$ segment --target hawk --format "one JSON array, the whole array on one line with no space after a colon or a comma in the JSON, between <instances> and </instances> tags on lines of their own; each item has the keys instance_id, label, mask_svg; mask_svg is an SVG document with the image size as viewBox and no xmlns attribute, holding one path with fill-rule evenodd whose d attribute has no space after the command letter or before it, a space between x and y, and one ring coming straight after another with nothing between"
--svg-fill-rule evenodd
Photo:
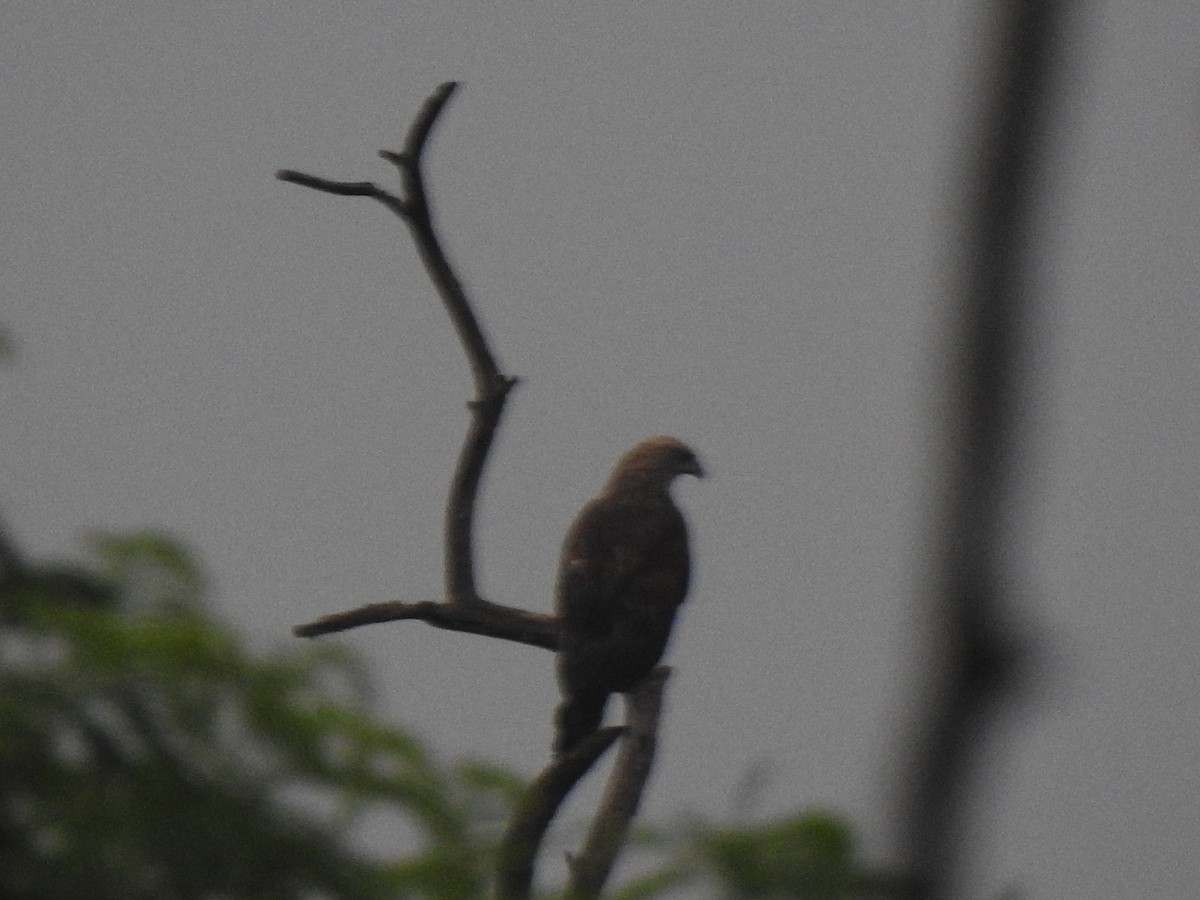
<instances>
[{"instance_id":1,"label":"hawk","mask_svg":"<svg viewBox=\"0 0 1200 900\"><path fill-rule=\"evenodd\" d=\"M639 442L617 462L601 494L585 505L567 533L562 552L555 600L561 629L556 668L563 698L556 715L555 753L567 753L600 727L609 695L631 690L658 664L667 644L675 615L689 588L690 562L686 522L668 492L677 475L704 476L696 455L677 438L658 436Z\"/></svg>"}]
</instances>

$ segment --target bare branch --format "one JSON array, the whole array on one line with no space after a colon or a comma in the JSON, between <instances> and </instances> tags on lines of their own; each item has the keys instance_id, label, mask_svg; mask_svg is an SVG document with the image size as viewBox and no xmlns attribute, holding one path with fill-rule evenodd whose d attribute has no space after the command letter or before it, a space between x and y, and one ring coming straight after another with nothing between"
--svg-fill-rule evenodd
<instances>
[{"instance_id":1,"label":"bare branch","mask_svg":"<svg viewBox=\"0 0 1200 900\"><path fill-rule=\"evenodd\" d=\"M523 900L530 895L534 870L534 862L547 829L564 798L616 740L627 731L622 727L607 727L592 734L570 753L555 758L530 784L508 824L498 852L496 900Z\"/></svg>"},{"instance_id":2,"label":"bare branch","mask_svg":"<svg viewBox=\"0 0 1200 900\"><path fill-rule=\"evenodd\" d=\"M414 120L405 143L405 155L412 160L419 160L422 154L428 138L443 108L460 85L457 81L448 81L439 85L422 106Z\"/></svg>"},{"instance_id":3,"label":"bare branch","mask_svg":"<svg viewBox=\"0 0 1200 900\"><path fill-rule=\"evenodd\" d=\"M420 620L439 628L500 638L552 650L558 646L558 621L554 615L534 613L482 601L475 604L452 604L428 601L408 603L396 602L376 603L329 615L295 628L294 633L300 637L311 637L343 631L366 625L405 620Z\"/></svg>"},{"instance_id":4,"label":"bare branch","mask_svg":"<svg viewBox=\"0 0 1200 900\"><path fill-rule=\"evenodd\" d=\"M474 569L473 529L477 497L482 477L508 395L518 380L501 372L467 296L436 235L422 169L423 154L432 130L458 84L446 81L427 99L410 127L402 152L381 151L380 156L397 167L401 182L401 196L395 196L372 183L335 181L291 170L278 171L278 179L340 196L366 196L384 204L409 227L416 249L450 317L469 361L476 393L468 405L471 419L449 491L444 527L444 569L446 605L478 608L472 613L452 614L428 604L375 604L329 616L296 628L296 634L312 636L378 622L417 618L442 627L550 646L552 619L489 603L478 594Z\"/></svg>"},{"instance_id":5,"label":"bare branch","mask_svg":"<svg viewBox=\"0 0 1200 900\"><path fill-rule=\"evenodd\" d=\"M576 898L594 898L600 896L638 808L656 753L658 725L665 685L670 673L670 667L659 666L626 697L626 732L604 796L594 818L582 851L572 862L567 895Z\"/></svg>"},{"instance_id":6,"label":"bare branch","mask_svg":"<svg viewBox=\"0 0 1200 900\"><path fill-rule=\"evenodd\" d=\"M407 218L410 213L405 204L398 198L380 188L372 182L342 182L325 179L291 170L283 169L276 172L276 179L325 192L342 196L366 196L377 200L403 218Z\"/></svg>"},{"instance_id":7,"label":"bare branch","mask_svg":"<svg viewBox=\"0 0 1200 900\"><path fill-rule=\"evenodd\" d=\"M380 155L398 168L410 215L406 217L419 255L439 293L466 352L475 383L476 395L470 406L472 422L460 454L451 485L445 524L445 575L447 600L452 603L480 602L474 574L473 525L477 494L486 462L509 393L517 379L502 375L464 290L436 236L421 167L422 154L435 121L458 85L447 81L426 102L409 131L402 154L383 151Z\"/></svg>"}]
</instances>

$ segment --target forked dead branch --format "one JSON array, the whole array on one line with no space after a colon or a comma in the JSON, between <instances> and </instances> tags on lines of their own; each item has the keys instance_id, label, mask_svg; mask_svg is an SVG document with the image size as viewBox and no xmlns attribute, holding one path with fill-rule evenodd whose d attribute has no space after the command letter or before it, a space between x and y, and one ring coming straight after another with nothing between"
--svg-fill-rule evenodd
<instances>
[{"instance_id":1,"label":"forked dead branch","mask_svg":"<svg viewBox=\"0 0 1200 900\"><path fill-rule=\"evenodd\" d=\"M310 637L388 621L420 619L438 627L491 636L554 649L557 643L554 617L487 602L477 592L474 568L473 533L476 497L488 456L509 392L518 380L501 372L464 290L448 260L435 233L421 166L424 149L437 119L458 85L447 81L426 100L410 129L402 152L381 151L379 155L397 168L402 186L399 197L370 182L346 182L330 180L290 170L278 171L278 179L336 195L369 197L383 204L408 226L419 255L453 323L468 358L475 385L475 395L469 404L471 421L450 488L445 521L444 548L445 597L442 602L380 602L332 614L295 628L297 636Z\"/></svg>"},{"instance_id":2,"label":"forked dead branch","mask_svg":"<svg viewBox=\"0 0 1200 900\"><path fill-rule=\"evenodd\" d=\"M295 628L297 636L311 637L383 622L417 619L439 628L515 641L556 651L559 644L558 617L490 602L477 593L474 565L473 532L478 488L508 396L518 379L502 373L464 288L449 263L435 231L422 170L423 153L436 122L458 85L449 81L438 87L423 105L412 123L401 152L381 151L379 155L398 169L401 191L396 195L369 181L335 181L291 170L277 171L278 179L338 196L368 197L381 203L407 224L419 255L453 323L470 364L476 393L469 403L470 421L448 494L444 528L445 597L439 601L373 603L330 614ZM617 739L625 739L583 852L572 860L569 890L573 896L592 897L600 893L639 803L653 758L662 691L668 672L661 666L627 696L629 728L604 728L567 753L556 756L530 786L510 821L499 853L496 892L500 898L524 898L530 894L535 860L545 832L565 796Z\"/></svg>"}]
</instances>

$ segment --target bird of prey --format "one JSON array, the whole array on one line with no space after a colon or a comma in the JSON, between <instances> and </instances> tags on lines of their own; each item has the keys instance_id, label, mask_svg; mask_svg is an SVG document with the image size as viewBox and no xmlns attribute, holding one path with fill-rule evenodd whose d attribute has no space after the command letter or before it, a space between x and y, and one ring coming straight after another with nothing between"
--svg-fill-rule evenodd
<instances>
[{"instance_id":1,"label":"bird of prey","mask_svg":"<svg viewBox=\"0 0 1200 900\"><path fill-rule=\"evenodd\" d=\"M556 596L560 630L557 671L563 698L556 715L555 753L567 753L600 727L609 695L630 691L656 666L666 647L675 615L689 588L690 562L686 522L668 492L677 475L704 476L696 455L677 438L658 436L639 442L618 461L601 493L585 505L569 530L562 550Z\"/></svg>"}]
</instances>

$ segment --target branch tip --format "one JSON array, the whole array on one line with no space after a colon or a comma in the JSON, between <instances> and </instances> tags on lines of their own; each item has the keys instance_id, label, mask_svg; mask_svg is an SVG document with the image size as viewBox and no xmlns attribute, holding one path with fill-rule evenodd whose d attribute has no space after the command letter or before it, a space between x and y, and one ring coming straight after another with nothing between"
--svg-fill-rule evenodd
<instances>
[{"instance_id":1,"label":"branch tip","mask_svg":"<svg viewBox=\"0 0 1200 900\"><path fill-rule=\"evenodd\" d=\"M426 100L413 123L405 143L404 154L414 160L420 159L426 142L441 112L457 88L459 83L454 81L448 81L439 86Z\"/></svg>"}]
</instances>

